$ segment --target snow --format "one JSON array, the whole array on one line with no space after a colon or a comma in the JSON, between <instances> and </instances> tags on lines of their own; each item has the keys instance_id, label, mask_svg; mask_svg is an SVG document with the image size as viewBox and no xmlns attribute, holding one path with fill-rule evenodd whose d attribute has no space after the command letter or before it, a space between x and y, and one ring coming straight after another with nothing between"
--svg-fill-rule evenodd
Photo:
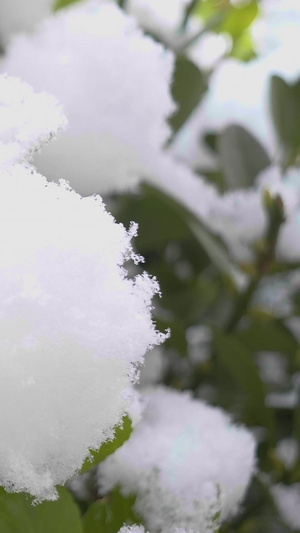
<instances>
[{"instance_id":1,"label":"snow","mask_svg":"<svg viewBox=\"0 0 300 533\"><path fill-rule=\"evenodd\" d=\"M94 0L77 4L56 13L43 22L34 34L17 36L12 43L2 64L2 71L22 77L38 91L44 90L55 95L62 104L69 123L68 129L54 142L48 145L35 159L38 170L47 176L49 180L67 179L75 190L83 195L133 189L151 164L154 155L161 150L171 132L166 119L176 109L169 92L173 69L173 55L137 28L134 18L127 15L111 2Z\"/></svg>"},{"instance_id":2,"label":"snow","mask_svg":"<svg viewBox=\"0 0 300 533\"><path fill-rule=\"evenodd\" d=\"M116 485L120 485L125 494L137 494L136 511L145 521L146 526L154 533L161 531L172 533L178 528L191 529L196 533L215 531L218 526L218 521L215 517L220 512L222 521L236 513L242 500L255 467L255 445L252 435L245 428L233 425L229 417L220 409L209 406L198 400L194 400L186 393L161 387L144 392L146 403L141 421L137 424L129 440L120 448L100 465L98 478L102 494Z\"/></svg>"}]
</instances>

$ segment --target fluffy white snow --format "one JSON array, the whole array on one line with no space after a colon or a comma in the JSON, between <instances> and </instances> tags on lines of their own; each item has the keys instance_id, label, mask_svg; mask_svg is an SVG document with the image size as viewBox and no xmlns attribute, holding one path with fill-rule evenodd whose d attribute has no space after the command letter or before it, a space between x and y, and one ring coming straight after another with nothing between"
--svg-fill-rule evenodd
<instances>
[{"instance_id":1,"label":"fluffy white snow","mask_svg":"<svg viewBox=\"0 0 300 533\"><path fill-rule=\"evenodd\" d=\"M50 183L33 169L28 161L33 151L54 134L65 120L53 97L34 94L31 88L17 79L0 76L0 296L1 300L0 323L0 400L3 407L0 414L2 433L0 448L0 484L10 491L27 491L39 499L56 497L55 485L63 483L77 471L92 448L98 448L103 441L112 436L114 426L119 423L130 399L131 383L135 381L136 367L143 359L145 351L162 340L163 336L156 332L151 317L151 298L158 289L157 282L144 274L129 280L122 264L128 260L138 261L129 242L136 228L127 231L107 213L100 197L82 198L68 187L66 182Z\"/></svg>"},{"instance_id":2,"label":"fluffy white snow","mask_svg":"<svg viewBox=\"0 0 300 533\"><path fill-rule=\"evenodd\" d=\"M233 425L227 415L218 408L211 407L198 400L192 400L188 394L164 388L156 388L145 393L146 404L141 421L136 426L129 440L103 463L99 469L99 481L101 492L109 490L119 483L125 493L137 494L136 509L145 521L147 528L154 533L161 531L172 533L178 528L192 530L196 533L215 531L218 526L217 513L224 520L236 512L245 492L255 467L255 444L252 436L246 429Z\"/></svg>"},{"instance_id":3,"label":"fluffy white snow","mask_svg":"<svg viewBox=\"0 0 300 533\"><path fill-rule=\"evenodd\" d=\"M157 290L157 283L144 275L129 281L121 264L134 256L130 244L132 232L128 232L107 213L100 197L81 198L63 182L59 184L49 183L40 175L19 165L0 174L0 295L1 301L0 324L0 357L1 361L0 400L3 407L0 416L2 435L0 445L0 483L9 490L30 492L39 499L56 497L54 485L63 483L79 469L90 448L96 448L111 435L114 425L119 422L127 406L131 382L134 378L134 365L141 361L148 346L161 342L162 336L156 332L150 314L151 297Z\"/></svg>"},{"instance_id":4,"label":"fluffy white snow","mask_svg":"<svg viewBox=\"0 0 300 533\"><path fill-rule=\"evenodd\" d=\"M176 109L169 90L173 68L173 55L137 28L134 18L127 15L111 2L94 0L77 4L63 10L48 18L32 36L18 36L12 44L2 65L2 71L19 76L30 83L37 90L44 90L56 96L63 105L69 124L68 129L54 142L48 145L35 159L38 170L52 180L67 179L75 190L86 195L96 192L119 191L133 187L151 165L154 153L158 152L169 137L170 131L165 119Z\"/></svg>"},{"instance_id":5,"label":"fluffy white snow","mask_svg":"<svg viewBox=\"0 0 300 533\"><path fill-rule=\"evenodd\" d=\"M31 158L36 150L40 149L43 144L55 135L67 124L61 108L54 97L44 93L36 94L31 87L18 79L4 75L0 75L0 167L7 166Z\"/></svg>"},{"instance_id":6,"label":"fluffy white snow","mask_svg":"<svg viewBox=\"0 0 300 533\"><path fill-rule=\"evenodd\" d=\"M10 39L17 33L33 30L36 25L50 14L55 3L55 0L1 0L0 5L0 42L3 46L7 45Z\"/></svg>"},{"instance_id":7,"label":"fluffy white snow","mask_svg":"<svg viewBox=\"0 0 300 533\"><path fill-rule=\"evenodd\" d=\"M79 4L54 15L46 21L33 36L20 36L12 43L1 69L17 74L30 81L35 88L48 90L57 96L63 104L70 125L59 138L45 147L34 159L37 168L50 179L57 180L62 177L68 180L75 190L85 195L97 192L102 194L134 189L143 178L159 188L199 216L205 217L216 194L215 189L190 171L188 167L175 161L167 151L163 152L162 148L170 132L166 120L174 108L170 93L170 87L173 65L173 56L150 38L143 35L132 18L126 15L113 4L104 0Z\"/></svg>"}]
</instances>

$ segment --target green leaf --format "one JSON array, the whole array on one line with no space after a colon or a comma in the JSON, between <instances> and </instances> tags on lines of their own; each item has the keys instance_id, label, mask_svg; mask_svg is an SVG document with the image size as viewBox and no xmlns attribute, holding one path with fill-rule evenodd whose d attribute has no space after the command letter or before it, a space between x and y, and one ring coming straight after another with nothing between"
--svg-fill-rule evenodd
<instances>
[{"instance_id":1,"label":"green leaf","mask_svg":"<svg viewBox=\"0 0 300 533\"><path fill-rule=\"evenodd\" d=\"M122 496L119 489L117 488L107 497L92 504L84 516L82 520L83 529L84 533L93 533L97 532L102 533L117 533L124 524L138 524L141 522L134 513L133 508L135 501L135 497L126 497Z\"/></svg>"},{"instance_id":2,"label":"green leaf","mask_svg":"<svg viewBox=\"0 0 300 533\"><path fill-rule=\"evenodd\" d=\"M142 194L139 196L132 195L129 197L124 197L118 199L119 208L115 215L118 221L122 222L128 228L132 220L138 223L139 231L135 243L139 251L145 255L151 250L160 250L166 246L170 241L180 241L190 236L190 232L185 223L183 217L178 216L178 212L174 209L172 201L169 197L159 190L144 184L141 187Z\"/></svg>"},{"instance_id":3,"label":"green leaf","mask_svg":"<svg viewBox=\"0 0 300 533\"><path fill-rule=\"evenodd\" d=\"M300 80L293 84L289 84L278 76L272 76L271 81L271 112L277 138L281 164L284 169L295 164L300 152L300 130L299 126L300 122Z\"/></svg>"},{"instance_id":4,"label":"green leaf","mask_svg":"<svg viewBox=\"0 0 300 533\"><path fill-rule=\"evenodd\" d=\"M237 336L241 342L247 346L252 352L261 351L275 351L287 354L293 357L296 353L298 344L292 333L288 330L280 320L261 316L259 319L252 319L249 327L238 332Z\"/></svg>"},{"instance_id":5,"label":"green leaf","mask_svg":"<svg viewBox=\"0 0 300 533\"><path fill-rule=\"evenodd\" d=\"M274 423L272 412L265 404L266 393L264 385L261 379L257 368L252 358L250 353L244 345L236 338L232 335L227 335L220 331L216 331L214 337L214 347L220 363L226 367L235 382L245 395L247 403L248 413L253 423L266 427L269 431L269 441L273 440Z\"/></svg>"},{"instance_id":6,"label":"green leaf","mask_svg":"<svg viewBox=\"0 0 300 533\"><path fill-rule=\"evenodd\" d=\"M251 187L254 183L255 179L260 172L270 165L270 160L265 150L255 138L249 132L239 125L230 125L219 135L218 142L218 147L220 159L220 163L224 174L228 189L234 190L235 189Z\"/></svg>"},{"instance_id":7,"label":"green leaf","mask_svg":"<svg viewBox=\"0 0 300 533\"><path fill-rule=\"evenodd\" d=\"M230 11L229 9L222 25L222 32L226 32L230 34L234 40L238 39L243 33L252 23L255 19L258 13L258 6L255 0L245 4L241 6L231 6Z\"/></svg>"},{"instance_id":8,"label":"green leaf","mask_svg":"<svg viewBox=\"0 0 300 533\"><path fill-rule=\"evenodd\" d=\"M206 78L196 65L184 56L179 56L176 61L174 80L172 87L173 98L178 105L178 109L170 119L170 123L174 132L178 131L198 104L207 88L207 83Z\"/></svg>"},{"instance_id":9,"label":"green leaf","mask_svg":"<svg viewBox=\"0 0 300 533\"><path fill-rule=\"evenodd\" d=\"M54 11L56 11L60 9L70 5L74 3L77 3L83 0L56 0L56 3L54 5Z\"/></svg>"},{"instance_id":10,"label":"green leaf","mask_svg":"<svg viewBox=\"0 0 300 533\"><path fill-rule=\"evenodd\" d=\"M203 0L194 11L197 14L203 19L206 24L210 24L208 23L219 14L220 16L220 20L218 24L213 30L217 32L225 32L230 34L234 41L240 37L246 29L247 30L255 19L258 13L258 2L255 0L245 3L239 6L233 6L229 0Z\"/></svg>"},{"instance_id":11,"label":"green leaf","mask_svg":"<svg viewBox=\"0 0 300 533\"><path fill-rule=\"evenodd\" d=\"M204 249L214 265L222 274L233 280L238 288L244 281L245 275L231 262L225 248L220 243L205 227L205 226L195 219L191 219L188 225L197 240Z\"/></svg>"},{"instance_id":12,"label":"green leaf","mask_svg":"<svg viewBox=\"0 0 300 533\"><path fill-rule=\"evenodd\" d=\"M252 34L248 28L239 38L234 41L229 56L233 57L242 61L247 62L256 58L257 54L255 48L255 43Z\"/></svg>"},{"instance_id":13,"label":"green leaf","mask_svg":"<svg viewBox=\"0 0 300 533\"><path fill-rule=\"evenodd\" d=\"M0 491L0 529L1 533L83 533L80 518L79 510L66 488L59 488L59 499L54 502L46 502L36 505L32 505L32 498L25 494L12 494L6 493L3 488Z\"/></svg>"},{"instance_id":14,"label":"green leaf","mask_svg":"<svg viewBox=\"0 0 300 533\"><path fill-rule=\"evenodd\" d=\"M98 464L105 459L105 458L113 453L128 440L131 434L132 430L132 426L129 417L125 416L123 420L122 425L116 428L115 432L115 436L113 440L106 442L101 446L99 450L95 451L91 451L92 460L87 459L83 465L80 473L83 473L89 470Z\"/></svg>"}]
</instances>

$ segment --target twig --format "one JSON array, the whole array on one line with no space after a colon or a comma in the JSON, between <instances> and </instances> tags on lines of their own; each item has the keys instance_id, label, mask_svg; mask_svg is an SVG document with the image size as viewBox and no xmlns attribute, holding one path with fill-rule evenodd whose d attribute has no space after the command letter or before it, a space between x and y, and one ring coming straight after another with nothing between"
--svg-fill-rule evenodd
<instances>
[{"instance_id":1,"label":"twig","mask_svg":"<svg viewBox=\"0 0 300 533\"><path fill-rule=\"evenodd\" d=\"M281 226L285 220L284 215L284 208L282 200L280 196L272 197L268 191L264 192L264 204L268 214L268 227L264 241L260 242L257 249L257 255L252 278L244 292L240 293L235 306L224 328L228 334L233 331L247 311L252 300L253 295L260 281L264 275L268 273L276 255L276 247L279 233Z\"/></svg>"}]
</instances>

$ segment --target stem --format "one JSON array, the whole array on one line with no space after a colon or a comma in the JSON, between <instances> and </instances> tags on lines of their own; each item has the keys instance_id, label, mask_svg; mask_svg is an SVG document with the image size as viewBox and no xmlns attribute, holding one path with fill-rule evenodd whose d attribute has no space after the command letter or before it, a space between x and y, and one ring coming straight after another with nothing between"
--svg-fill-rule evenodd
<instances>
[{"instance_id":1,"label":"stem","mask_svg":"<svg viewBox=\"0 0 300 533\"><path fill-rule=\"evenodd\" d=\"M126 5L126 0L118 0L119 7L123 9L125 9Z\"/></svg>"},{"instance_id":2,"label":"stem","mask_svg":"<svg viewBox=\"0 0 300 533\"><path fill-rule=\"evenodd\" d=\"M230 317L224 329L228 333L232 332L238 324L246 312L252 299L252 297L256 289L258 284L258 280L251 280L248 285L245 291L241 293L238 299Z\"/></svg>"},{"instance_id":3,"label":"stem","mask_svg":"<svg viewBox=\"0 0 300 533\"><path fill-rule=\"evenodd\" d=\"M241 292L224 329L228 333L232 332L238 325L242 317L246 314L259 283L264 275L268 273L276 255L276 247L280 229L285 219L284 216L283 203L280 196L271 197L270 193L266 191L264 195L264 204L268 214L268 227L265 238L257 252L256 261L254 267L254 274L245 291Z\"/></svg>"},{"instance_id":4,"label":"stem","mask_svg":"<svg viewBox=\"0 0 300 533\"><path fill-rule=\"evenodd\" d=\"M225 10L224 8L223 10L218 13L207 22L206 26L202 28L197 32L186 39L178 46L173 48L177 48L174 50L177 54L181 54L185 52L187 48L195 42L202 36L207 32L212 30L216 28L222 21L224 16Z\"/></svg>"},{"instance_id":5,"label":"stem","mask_svg":"<svg viewBox=\"0 0 300 533\"><path fill-rule=\"evenodd\" d=\"M185 10L184 17L178 30L182 32L185 31L188 21L189 18L194 9L198 2L198 0L192 0Z\"/></svg>"}]
</instances>

